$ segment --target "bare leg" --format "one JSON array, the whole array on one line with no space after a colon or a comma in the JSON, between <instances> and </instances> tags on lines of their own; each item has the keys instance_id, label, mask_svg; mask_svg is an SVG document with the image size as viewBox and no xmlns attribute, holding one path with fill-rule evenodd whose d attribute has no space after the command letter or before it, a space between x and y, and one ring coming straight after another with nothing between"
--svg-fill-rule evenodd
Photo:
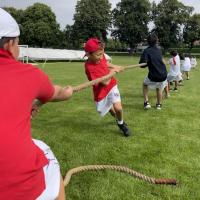
<instances>
[{"instance_id":1,"label":"bare leg","mask_svg":"<svg viewBox=\"0 0 200 200\"><path fill-rule=\"evenodd\" d=\"M113 107L109 110L109 111L111 115L115 118L116 118L116 113Z\"/></svg>"},{"instance_id":2,"label":"bare leg","mask_svg":"<svg viewBox=\"0 0 200 200\"><path fill-rule=\"evenodd\" d=\"M147 102L148 100L148 86L143 84L143 92L144 98L144 102Z\"/></svg>"},{"instance_id":3,"label":"bare leg","mask_svg":"<svg viewBox=\"0 0 200 200\"><path fill-rule=\"evenodd\" d=\"M168 84L164 89L165 93L165 97L169 97L170 95L169 91L170 85L169 81Z\"/></svg>"},{"instance_id":4,"label":"bare leg","mask_svg":"<svg viewBox=\"0 0 200 200\"><path fill-rule=\"evenodd\" d=\"M189 72L186 72L186 77L188 81L189 79Z\"/></svg>"},{"instance_id":5,"label":"bare leg","mask_svg":"<svg viewBox=\"0 0 200 200\"><path fill-rule=\"evenodd\" d=\"M177 90L178 86L178 81L175 81L175 87Z\"/></svg>"},{"instance_id":6,"label":"bare leg","mask_svg":"<svg viewBox=\"0 0 200 200\"><path fill-rule=\"evenodd\" d=\"M118 126L121 130L123 132L124 136L128 137L129 136L132 134L131 130L129 129L127 125L123 120L123 112L121 102L116 102L118 103L114 103L113 106L114 109L116 114L117 122Z\"/></svg>"},{"instance_id":7,"label":"bare leg","mask_svg":"<svg viewBox=\"0 0 200 200\"><path fill-rule=\"evenodd\" d=\"M170 91L170 82L168 80L167 90Z\"/></svg>"},{"instance_id":8,"label":"bare leg","mask_svg":"<svg viewBox=\"0 0 200 200\"><path fill-rule=\"evenodd\" d=\"M156 90L157 100L157 104L161 104L162 100L162 90L157 88Z\"/></svg>"},{"instance_id":9,"label":"bare leg","mask_svg":"<svg viewBox=\"0 0 200 200\"><path fill-rule=\"evenodd\" d=\"M60 187L59 194L57 198L55 199L58 200L66 200L65 197L65 193L64 184L62 176L61 175Z\"/></svg>"},{"instance_id":10,"label":"bare leg","mask_svg":"<svg viewBox=\"0 0 200 200\"><path fill-rule=\"evenodd\" d=\"M116 115L115 115L118 121L122 121L123 119L123 112L121 102L116 102L118 103L114 103L113 106L114 110Z\"/></svg>"}]
</instances>

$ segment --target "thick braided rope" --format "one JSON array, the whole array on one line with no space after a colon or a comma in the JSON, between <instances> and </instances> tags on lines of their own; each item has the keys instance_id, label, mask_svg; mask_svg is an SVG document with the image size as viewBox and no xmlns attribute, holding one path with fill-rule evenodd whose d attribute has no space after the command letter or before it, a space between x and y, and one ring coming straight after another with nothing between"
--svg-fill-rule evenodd
<instances>
[{"instance_id":1,"label":"thick braided rope","mask_svg":"<svg viewBox=\"0 0 200 200\"><path fill-rule=\"evenodd\" d=\"M68 171L65 177L64 181L64 185L67 186L69 183L72 175L82 172L87 171L93 171L109 169L122 172L127 173L138 178L153 184L163 184L176 185L177 183L175 179L157 179L150 177L147 176L137 172L127 167L122 166L108 165L90 165L86 166L82 166L75 168L72 169Z\"/></svg>"},{"instance_id":2,"label":"thick braided rope","mask_svg":"<svg viewBox=\"0 0 200 200\"><path fill-rule=\"evenodd\" d=\"M78 92L89 87L97 84L103 81L105 81L109 79L115 75L116 73L117 72L112 72L114 73L111 73L107 75L100 78L98 78L94 80L86 82L77 86L73 87L73 92Z\"/></svg>"},{"instance_id":3,"label":"thick braided rope","mask_svg":"<svg viewBox=\"0 0 200 200\"><path fill-rule=\"evenodd\" d=\"M98 78L94 80L86 82L77 86L73 87L73 92L78 92L89 87L97 84L103 81L105 81L109 79L115 75L116 73L117 72L112 72L114 73L111 73L107 75L100 78ZM132 65L123 67L124 70L135 68L144 66L147 64L145 63L141 63L143 64Z\"/></svg>"}]
</instances>

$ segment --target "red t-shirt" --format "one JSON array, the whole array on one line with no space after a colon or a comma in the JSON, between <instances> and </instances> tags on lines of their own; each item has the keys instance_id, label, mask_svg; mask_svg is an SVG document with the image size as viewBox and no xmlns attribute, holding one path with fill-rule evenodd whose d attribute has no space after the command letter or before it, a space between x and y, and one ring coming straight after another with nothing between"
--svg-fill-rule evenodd
<instances>
[{"instance_id":1,"label":"red t-shirt","mask_svg":"<svg viewBox=\"0 0 200 200\"><path fill-rule=\"evenodd\" d=\"M108 67L107 61L104 55L103 57L98 64L94 63L87 61L86 60L85 67L85 71L87 76L90 81L101 77L106 75L109 74L110 71ZM112 77L108 85L104 85L100 83L96 85L93 86L94 100L98 102L105 98L109 92L117 83L117 81Z\"/></svg>"},{"instance_id":2,"label":"red t-shirt","mask_svg":"<svg viewBox=\"0 0 200 200\"><path fill-rule=\"evenodd\" d=\"M9 52L0 49L0 90L1 94L0 103L0 200L4 200L8 199L13 200L35 200L43 191L45 187L43 167L48 164L48 161L41 150L33 143L31 136L30 114L33 100L37 98L44 103L51 98L54 92L54 88L46 75L39 69L28 64L24 64L15 60Z\"/></svg>"}]
</instances>

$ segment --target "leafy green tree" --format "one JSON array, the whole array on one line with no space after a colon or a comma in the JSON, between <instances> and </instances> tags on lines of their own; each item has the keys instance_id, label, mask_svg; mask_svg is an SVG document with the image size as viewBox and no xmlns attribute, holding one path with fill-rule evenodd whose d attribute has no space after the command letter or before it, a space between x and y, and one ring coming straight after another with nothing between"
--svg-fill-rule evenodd
<instances>
[{"instance_id":1,"label":"leafy green tree","mask_svg":"<svg viewBox=\"0 0 200 200\"><path fill-rule=\"evenodd\" d=\"M74 44L77 48L81 46L89 37L97 37L101 39L106 40L107 36L107 30L111 24L111 5L108 0L78 0L76 7L76 11L74 15L74 24L72 27L73 30L72 33Z\"/></svg>"},{"instance_id":2,"label":"leafy green tree","mask_svg":"<svg viewBox=\"0 0 200 200\"><path fill-rule=\"evenodd\" d=\"M27 8L24 12L22 22L21 21L22 27L22 41L21 43L27 44L31 46L40 47L54 47L56 48L60 46L60 42L59 39L62 38L62 32L60 31L60 27L58 23L56 21L56 17L54 13L52 11L50 7L44 4L39 3L35 3L35 4Z\"/></svg>"},{"instance_id":3,"label":"leafy green tree","mask_svg":"<svg viewBox=\"0 0 200 200\"><path fill-rule=\"evenodd\" d=\"M150 20L150 10L151 6L149 0L121 0L113 11L112 13L113 15L113 21L114 29L112 32L112 36L117 38L122 42L123 42L127 43L130 47L134 48L137 44L144 40L145 39L148 32L148 24Z\"/></svg>"},{"instance_id":4,"label":"leafy green tree","mask_svg":"<svg viewBox=\"0 0 200 200\"><path fill-rule=\"evenodd\" d=\"M155 24L155 28L154 30L158 35L161 46L166 50L170 47L176 45L180 42L182 37L182 33L181 31L182 27L185 23L191 14L193 10L193 7L186 6L177 0L162 0L157 6L154 2L153 5L152 14L152 18Z\"/></svg>"},{"instance_id":5,"label":"leafy green tree","mask_svg":"<svg viewBox=\"0 0 200 200\"><path fill-rule=\"evenodd\" d=\"M128 47L128 45L119 41L118 39L113 39L111 38L107 40L106 43L106 50L109 51L121 51L119 52L123 51L127 51Z\"/></svg>"},{"instance_id":6,"label":"leafy green tree","mask_svg":"<svg viewBox=\"0 0 200 200\"><path fill-rule=\"evenodd\" d=\"M72 49L74 48L73 45L74 44L73 39L74 41L73 34L73 26L67 25L64 30L63 32L64 38L65 48Z\"/></svg>"},{"instance_id":7,"label":"leafy green tree","mask_svg":"<svg viewBox=\"0 0 200 200\"><path fill-rule=\"evenodd\" d=\"M194 15L190 17L188 21L187 21L185 26L184 29L183 33L184 41L188 44L189 44L191 49L193 48L193 44L196 40L200 40L200 14L194 14Z\"/></svg>"},{"instance_id":8,"label":"leafy green tree","mask_svg":"<svg viewBox=\"0 0 200 200\"><path fill-rule=\"evenodd\" d=\"M24 39L26 42L26 44L28 44L32 46L39 47L48 47L51 42L51 30L50 28L46 23L42 21L37 21L39 22L33 23L27 22L23 23L23 31Z\"/></svg>"}]
</instances>

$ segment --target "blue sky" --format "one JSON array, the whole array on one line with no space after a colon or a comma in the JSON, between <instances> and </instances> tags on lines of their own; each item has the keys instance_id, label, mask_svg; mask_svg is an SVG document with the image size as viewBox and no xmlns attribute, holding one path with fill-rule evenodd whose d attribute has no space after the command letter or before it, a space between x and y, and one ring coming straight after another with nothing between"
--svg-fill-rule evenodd
<instances>
[{"instance_id":1,"label":"blue sky","mask_svg":"<svg viewBox=\"0 0 200 200\"><path fill-rule=\"evenodd\" d=\"M0 7L9 6L11 6L19 9L20 8L25 9L26 7L31 5L35 3L36 2L40 2L49 5L52 9L53 11L56 15L58 23L60 24L62 29L68 24L71 25L73 24L73 16L75 11L75 7L77 2L77 0L0 0ZM195 12L198 13L200 13L200 0L178 0L181 2L185 4L186 5L192 6L195 8ZM113 9L115 7L116 3L120 2L120 0L109 0L112 5ZM156 4L157 3L161 0L155 0ZM149 0L151 1L153 0Z\"/></svg>"}]
</instances>

